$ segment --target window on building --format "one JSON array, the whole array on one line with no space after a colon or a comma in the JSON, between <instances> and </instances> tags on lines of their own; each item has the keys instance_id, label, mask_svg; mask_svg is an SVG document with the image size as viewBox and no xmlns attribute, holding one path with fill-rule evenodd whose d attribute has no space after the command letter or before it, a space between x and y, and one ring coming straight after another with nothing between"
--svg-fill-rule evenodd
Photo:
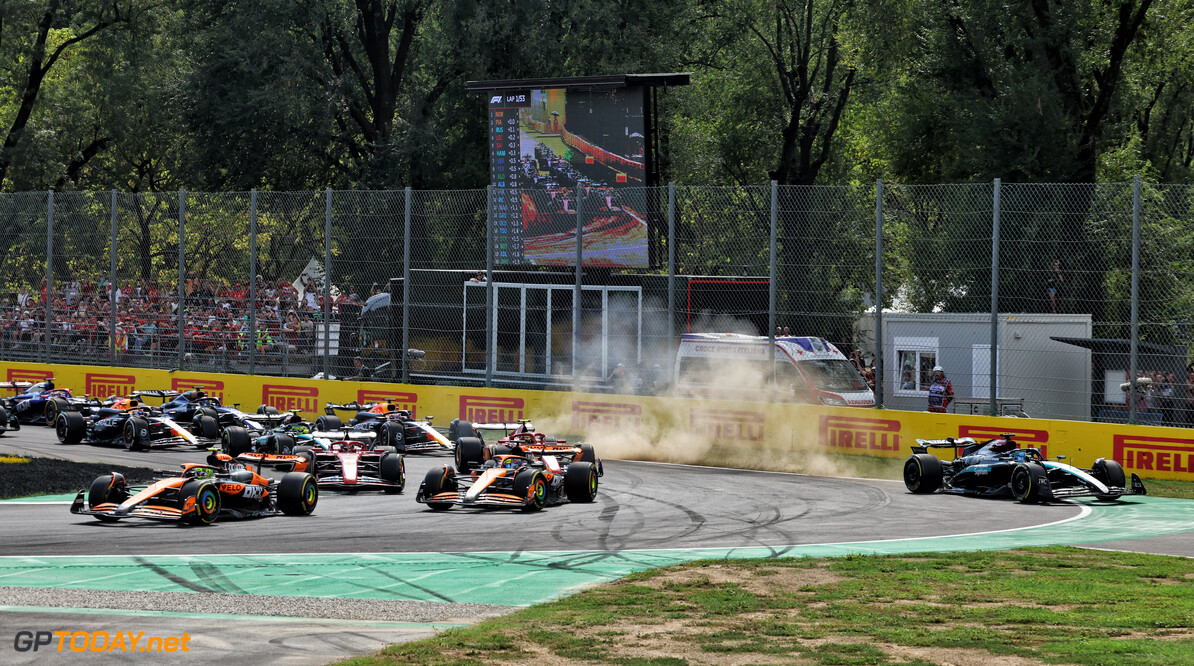
<instances>
[{"instance_id":1,"label":"window on building","mask_svg":"<svg viewBox=\"0 0 1194 666\"><path fill-rule=\"evenodd\" d=\"M932 368L937 365L937 338L897 338L895 347L898 361L896 372L896 393L911 393L927 391L932 381Z\"/></svg>"}]
</instances>

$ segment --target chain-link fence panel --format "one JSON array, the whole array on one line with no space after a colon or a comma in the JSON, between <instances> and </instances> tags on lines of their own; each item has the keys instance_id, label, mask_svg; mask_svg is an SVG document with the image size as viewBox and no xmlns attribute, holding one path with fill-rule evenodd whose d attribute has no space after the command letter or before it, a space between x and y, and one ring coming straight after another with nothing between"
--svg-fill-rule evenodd
<instances>
[{"instance_id":1,"label":"chain-link fence panel","mask_svg":"<svg viewBox=\"0 0 1194 666\"><path fill-rule=\"evenodd\" d=\"M111 312L96 290L99 282L111 273L112 226L111 217L113 196L109 193L56 193L54 200L54 240L52 250L50 296L52 323L50 335L51 357L56 360L81 364L114 361L109 341Z\"/></svg>"},{"instance_id":2,"label":"chain-link fence panel","mask_svg":"<svg viewBox=\"0 0 1194 666\"><path fill-rule=\"evenodd\" d=\"M118 194L116 201L116 268L114 277L110 268L95 277L99 317L109 332L109 344L118 365L163 368L180 368L185 354L185 322L182 318L183 300L179 272L180 261L185 262L185 249L180 244L179 226L180 196L177 192ZM110 225L109 219L98 218L94 221L104 229Z\"/></svg>"},{"instance_id":3,"label":"chain-link fence panel","mask_svg":"<svg viewBox=\"0 0 1194 666\"><path fill-rule=\"evenodd\" d=\"M395 329L391 320L392 305L401 306L401 296L391 300L390 281L403 276L403 264L406 193L402 191L368 191L364 192L332 192L332 280L336 311L334 319L339 325L337 362L332 371L336 376L369 377L385 381L401 378L401 328ZM358 357L362 358L359 367L353 360Z\"/></svg>"},{"instance_id":4,"label":"chain-link fence panel","mask_svg":"<svg viewBox=\"0 0 1194 666\"><path fill-rule=\"evenodd\" d=\"M1100 416L1117 418L1112 412L1122 414L1124 394L1115 380L1112 394L1105 391L1108 377L1099 369L1092 382L1093 357L1118 350L1127 358L1129 325L1131 317L1131 252L1133 196L1131 184L1003 184L999 191L999 307L996 409L1001 413L1024 413L1037 417L1084 420ZM972 351L974 385L980 388L974 397L984 399L983 413L989 411L990 359L988 347Z\"/></svg>"},{"instance_id":5,"label":"chain-link fence panel","mask_svg":"<svg viewBox=\"0 0 1194 666\"><path fill-rule=\"evenodd\" d=\"M1188 185L1142 185L1140 199L1140 235L1138 293L1138 321L1139 343L1137 369L1139 378L1150 380L1137 388L1137 422L1188 427L1194 425L1194 375L1188 360L1188 351L1194 339L1194 241L1194 188ZM1103 397L1105 402L1109 394L1117 401L1102 418L1106 421L1115 407L1130 411L1130 405L1117 402L1126 399L1127 392L1106 387ZM1130 335L1129 329L1122 337Z\"/></svg>"},{"instance_id":6,"label":"chain-link fence panel","mask_svg":"<svg viewBox=\"0 0 1194 666\"><path fill-rule=\"evenodd\" d=\"M991 285L994 194L990 184L938 186L885 186L883 200L883 378L884 405L893 409L926 410L935 367L941 366L958 399L982 397L982 379L990 374L982 364L982 345L990 346L989 323Z\"/></svg>"},{"instance_id":7,"label":"chain-link fence panel","mask_svg":"<svg viewBox=\"0 0 1194 666\"><path fill-rule=\"evenodd\" d=\"M411 359L410 373L416 378L451 377L479 382L485 379L487 353L502 354L499 366L505 363L517 341L495 340L487 323L487 297L489 293L484 274L487 264L487 190L460 190L456 191L413 191L411 195L410 228L410 275L407 329L409 349L418 350L418 357ZM401 349L402 311L402 282L394 279L391 318L400 337L390 343L390 349ZM397 374L401 369L401 359L395 358L392 364ZM398 262L393 278L402 278L401 266Z\"/></svg>"},{"instance_id":8,"label":"chain-link fence panel","mask_svg":"<svg viewBox=\"0 0 1194 666\"><path fill-rule=\"evenodd\" d=\"M326 192L256 192L256 218L247 220L255 232L247 240L256 249L234 286L252 311L252 325L246 325L244 349L251 352L255 373L311 377L326 370L336 375L335 360L339 353L339 323L325 316L326 309L335 310L334 304L325 302L326 231L329 224Z\"/></svg>"},{"instance_id":9,"label":"chain-link fence panel","mask_svg":"<svg viewBox=\"0 0 1194 666\"><path fill-rule=\"evenodd\" d=\"M36 361L45 359L45 312L42 291L46 274L48 193L0 193L0 246L3 250L0 266L0 288L4 305L2 313L5 329L2 351L6 359Z\"/></svg>"}]
</instances>

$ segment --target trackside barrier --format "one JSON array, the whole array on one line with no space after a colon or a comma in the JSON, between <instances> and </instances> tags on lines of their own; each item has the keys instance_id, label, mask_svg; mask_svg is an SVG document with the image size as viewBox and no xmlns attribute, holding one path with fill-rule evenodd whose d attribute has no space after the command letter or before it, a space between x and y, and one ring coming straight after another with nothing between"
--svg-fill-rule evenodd
<instances>
[{"instance_id":1,"label":"trackside barrier","mask_svg":"<svg viewBox=\"0 0 1194 666\"><path fill-rule=\"evenodd\" d=\"M1014 432L1022 445L1040 448L1046 456L1066 455L1071 463L1088 468L1099 456L1117 460L1126 470L1150 478L1194 481L1194 434L1188 429L964 415L657 397L316 380L143 369L2 362L0 372L4 379L39 381L48 377L80 394L104 397L140 389L186 389L201 387L227 404L239 403L245 411L255 411L260 403L298 412L311 419L321 413L326 402L364 402L391 399L420 418L434 417L434 424L445 427L454 417L474 422L508 422L531 417L542 432L576 433L598 446L606 457L652 456L652 447L661 442L758 450L762 459L771 451L800 451L904 458L916 438L963 437L986 438Z\"/></svg>"}]
</instances>

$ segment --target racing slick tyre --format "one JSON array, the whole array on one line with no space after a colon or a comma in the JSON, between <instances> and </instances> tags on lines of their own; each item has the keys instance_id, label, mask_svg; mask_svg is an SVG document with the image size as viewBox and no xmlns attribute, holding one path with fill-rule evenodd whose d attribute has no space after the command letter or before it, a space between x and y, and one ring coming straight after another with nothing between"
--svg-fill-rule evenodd
<instances>
[{"instance_id":1,"label":"racing slick tyre","mask_svg":"<svg viewBox=\"0 0 1194 666\"><path fill-rule=\"evenodd\" d=\"M90 486L88 494L88 507L93 510L98 506L105 503L120 503L127 499L129 495L123 474L109 474L95 478ZM98 520L105 522L116 522L121 518L112 516L94 515Z\"/></svg>"},{"instance_id":2,"label":"racing slick tyre","mask_svg":"<svg viewBox=\"0 0 1194 666\"><path fill-rule=\"evenodd\" d=\"M221 496L215 485L209 481L192 479L186 482L179 491L179 502L180 508L185 507L187 500L194 498L195 510L193 514L184 517L184 521L193 525L210 525L217 519L221 506Z\"/></svg>"},{"instance_id":3,"label":"racing slick tyre","mask_svg":"<svg viewBox=\"0 0 1194 666\"><path fill-rule=\"evenodd\" d=\"M284 514L294 516L309 515L313 512L318 500L318 488L315 476L302 472L290 472L284 475L278 486L277 508Z\"/></svg>"},{"instance_id":4,"label":"racing slick tyre","mask_svg":"<svg viewBox=\"0 0 1194 666\"><path fill-rule=\"evenodd\" d=\"M1042 500L1049 501L1053 499L1051 493L1046 492L1044 497L1041 492L1042 484L1047 481L1047 473L1043 467L1035 463L1020 463L1013 469L1010 481L1010 485L1013 496L1017 501L1027 504L1033 504Z\"/></svg>"},{"instance_id":5,"label":"racing slick tyre","mask_svg":"<svg viewBox=\"0 0 1194 666\"><path fill-rule=\"evenodd\" d=\"M578 444L580 451L574 459L575 462L581 462L596 463L596 458L594 449L591 444Z\"/></svg>"},{"instance_id":6,"label":"racing slick tyre","mask_svg":"<svg viewBox=\"0 0 1194 666\"><path fill-rule=\"evenodd\" d=\"M395 453L387 453L382 456L379 465L380 478L386 481L389 481L396 485L384 487L385 494L397 494L403 492L405 485L405 463L402 455Z\"/></svg>"},{"instance_id":7,"label":"racing slick tyre","mask_svg":"<svg viewBox=\"0 0 1194 666\"><path fill-rule=\"evenodd\" d=\"M86 432L86 428L85 417L81 414L73 411L60 413L54 423L56 434L60 443L67 444L76 444L80 442L84 439Z\"/></svg>"},{"instance_id":8,"label":"racing slick tyre","mask_svg":"<svg viewBox=\"0 0 1194 666\"><path fill-rule=\"evenodd\" d=\"M592 503L595 499L598 486L598 476L596 467L590 462L574 462L569 465L565 474L564 485L567 498L570 502L581 503Z\"/></svg>"},{"instance_id":9,"label":"racing slick tyre","mask_svg":"<svg viewBox=\"0 0 1194 666\"><path fill-rule=\"evenodd\" d=\"M315 422L315 430L322 432L331 432L339 430L342 428L342 423L338 416L330 415L322 415L317 418Z\"/></svg>"},{"instance_id":10,"label":"racing slick tyre","mask_svg":"<svg viewBox=\"0 0 1194 666\"><path fill-rule=\"evenodd\" d=\"M1126 488L1126 475L1121 465L1114 460L1100 459L1095 462L1092 468L1092 475L1106 486L1111 487ZM1118 495L1096 495L1096 499L1105 501L1118 499Z\"/></svg>"},{"instance_id":11,"label":"racing slick tyre","mask_svg":"<svg viewBox=\"0 0 1194 666\"><path fill-rule=\"evenodd\" d=\"M453 442L457 441L461 436L476 436L472 425L469 421L453 420L449 426L448 439Z\"/></svg>"},{"instance_id":12,"label":"racing slick tyre","mask_svg":"<svg viewBox=\"0 0 1194 666\"><path fill-rule=\"evenodd\" d=\"M197 438L212 439L217 439L221 436L218 422L215 417L204 414L197 414L192 421L192 432ZM206 444L199 444L197 448L206 448Z\"/></svg>"},{"instance_id":13,"label":"racing slick tyre","mask_svg":"<svg viewBox=\"0 0 1194 666\"><path fill-rule=\"evenodd\" d=\"M380 425L377 436L377 445L392 447L397 453L406 453L406 447L403 424L391 422L386 422Z\"/></svg>"},{"instance_id":14,"label":"racing slick tyre","mask_svg":"<svg viewBox=\"0 0 1194 666\"><path fill-rule=\"evenodd\" d=\"M422 486L424 497L430 497L443 492L458 492L458 487L456 477L449 465L437 468L432 468L427 472ZM452 508L453 503L447 502L426 502L429 508L436 511L445 511Z\"/></svg>"},{"instance_id":15,"label":"racing slick tyre","mask_svg":"<svg viewBox=\"0 0 1194 666\"><path fill-rule=\"evenodd\" d=\"M456 467L462 474L480 466L486 459L485 448L480 439L473 437L463 437L457 440L455 451Z\"/></svg>"},{"instance_id":16,"label":"racing slick tyre","mask_svg":"<svg viewBox=\"0 0 1194 666\"><path fill-rule=\"evenodd\" d=\"M51 425L55 423L59 414L69 409L69 404L65 399L54 397L45 403L44 409L45 425Z\"/></svg>"},{"instance_id":17,"label":"racing slick tyre","mask_svg":"<svg viewBox=\"0 0 1194 666\"><path fill-rule=\"evenodd\" d=\"M134 450L138 450L148 448L148 434L149 436L148 424L144 419L137 417L130 417L125 421L122 431L122 443L127 449Z\"/></svg>"},{"instance_id":18,"label":"racing slick tyre","mask_svg":"<svg viewBox=\"0 0 1194 666\"><path fill-rule=\"evenodd\" d=\"M295 447L295 440L291 435L283 433L277 433L271 438L273 446L271 451L266 451L267 453L288 454L292 453Z\"/></svg>"},{"instance_id":19,"label":"racing slick tyre","mask_svg":"<svg viewBox=\"0 0 1194 666\"><path fill-rule=\"evenodd\" d=\"M903 473L905 485L909 491L915 494L926 494L933 493L941 487L943 479L943 474L940 460L931 454L915 454L906 460Z\"/></svg>"},{"instance_id":20,"label":"racing slick tyre","mask_svg":"<svg viewBox=\"0 0 1194 666\"><path fill-rule=\"evenodd\" d=\"M304 472L316 475L316 456L313 450L309 447L296 447L293 454L297 457L303 459L306 463L297 463L294 467L294 471Z\"/></svg>"},{"instance_id":21,"label":"racing slick tyre","mask_svg":"<svg viewBox=\"0 0 1194 666\"><path fill-rule=\"evenodd\" d=\"M209 417L213 419L218 421L219 416L219 412L215 408L208 406L204 406L197 409L195 413L195 418L201 414Z\"/></svg>"},{"instance_id":22,"label":"racing slick tyre","mask_svg":"<svg viewBox=\"0 0 1194 666\"><path fill-rule=\"evenodd\" d=\"M0 406L0 434L7 432L9 424L9 416L7 410Z\"/></svg>"},{"instance_id":23,"label":"racing slick tyre","mask_svg":"<svg viewBox=\"0 0 1194 666\"><path fill-rule=\"evenodd\" d=\"M256 413L263 415L269 415L271 416L279 414L279 410L275 407L271 405L265 404L261 404L257 409Z\"/></svg>"},{"instance_id":24,"label":"racing slick tyre","mask_svg":"<svg viewBox=\"0 0 1194 666\"><path fill-rule=\"evenodd\" d=\"M532 512L541 510L545 505L547 490L547 483L542 473L537 470L523 470L516 475L513 485L513 494L524 499L523 511Z\"/></svg>"},{"instance_id":25,"label":"racing slick tyre","mask_svg":"<svg viewBox=\"0 0 1194 666\"><path fill-rule=\"evenodd\" d=\"M512 450L508 445L493 444L484 446L483 456L483 460L487 461L495 458L501 455L508 455L514 452Z\"/></svg>"},{"instance_id":26,"label":"racing slick tyre","mask_svg":"<svg viewBox=\"0 0 1194 666\"><path fill-rule=\"evenodd\" d=\"M223 430L220 437L222 448L228 455L235 457L252 450L252 440L246 428L239 426L229 426Z\"/></svg>"}]
</instances>

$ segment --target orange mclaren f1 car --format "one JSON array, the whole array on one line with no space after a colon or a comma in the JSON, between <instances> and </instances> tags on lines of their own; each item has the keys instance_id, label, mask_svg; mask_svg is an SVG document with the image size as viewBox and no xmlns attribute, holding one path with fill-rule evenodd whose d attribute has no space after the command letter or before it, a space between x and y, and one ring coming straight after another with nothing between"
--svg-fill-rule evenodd
<instances>
[{"instance_id":1,"label":"orange mclaren f1 car","mask_svg":"<svg viewBox=\"0 0 1194 666\"><path fill-rule=\"evenodd\" d=\"M211 524L219 518L234 518L267 516L279 513L298 516L311 514L318 502L318 489L314 476L301 472L289 472L279 481L273 481L246 467L224 453L212 453L206 464L192 463L184 464L181 475L163 477L146 486L128 486L122 474L114 473L95 478L88 490L80 490L71 507L71 513L91 515L102 521L113 522L127 517L178 520L197 525Z\"/></svg>"},{"instance_id":2,"label":"orange mclaren f1 car","mask_svg":"<svg viewBox=\"0 0 1194 666\"><path fill-rule=\"evenodd\" d=\"M598 478L603 475L603 467L590 445L582 444L573 446L561 441L551 440L540 433L522 431L502 439L499 444L483 445L477 437L462 437L457 442L458 468L447 465L429 470L416 495L416 500L434 510L446 510L455 505L520 507L525 511L537 511L548 505L562 504L566 501L585 503L594 502L598 487Z\"/></svg>"}]
</instances>

